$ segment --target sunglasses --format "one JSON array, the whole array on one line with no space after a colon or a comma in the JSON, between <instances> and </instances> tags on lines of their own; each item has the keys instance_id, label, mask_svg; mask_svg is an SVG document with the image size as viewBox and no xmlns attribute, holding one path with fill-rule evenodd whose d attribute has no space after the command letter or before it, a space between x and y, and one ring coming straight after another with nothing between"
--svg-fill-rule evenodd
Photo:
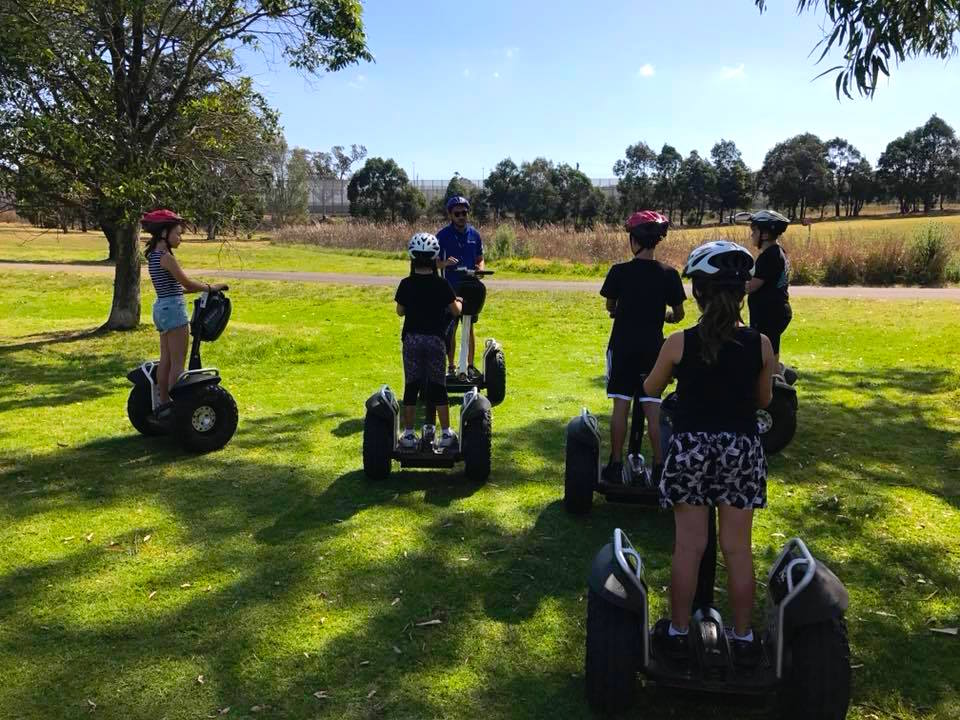
<instances>
[{"instance_id":1,"label":"sunglasses","mask_svg":"<svg viewBox=\"0 0 960 720\"><path fill-rule=\"evenodd\" d=\"M466 211L460 210L462 211L453 211L452 214L453 217L466 217L467 215L467 211Z\"/></svg>"}]
</instances>

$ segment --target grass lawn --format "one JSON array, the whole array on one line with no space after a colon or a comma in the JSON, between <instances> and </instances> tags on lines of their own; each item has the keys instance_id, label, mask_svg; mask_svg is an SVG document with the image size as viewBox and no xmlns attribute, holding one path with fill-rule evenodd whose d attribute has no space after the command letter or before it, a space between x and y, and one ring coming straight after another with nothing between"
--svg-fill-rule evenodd
<instances>
[{"instance_id":1,"label":"grass lawn","mask_svg":"<svg viewBox=\"0 0 960 720\"><path fill-rule=\"evenodd\" d=\"M219 367L240 408L240 429L226 450L201 457L185 456L171 440L137 437L125 418L126 371L156 354L156 334L148 324L131 333L76 337L107 317L111 279L18 271L5 276L0 294L0 718L80 717L111 718L588 718L583 692L585 580L589 562L615 526L625 527L648 561L656 615L665 611L673 521L667 514L597 501L588 519L572 519L562 510L563 428L583 403L606 415L602 356L609 326L599 298L570 294L493 293L477 329L504 342L508 366L508 399L494 410L494 471L486 486L471 485L458 473L396 472L384 483L371 483L359 471L363 400L383 381L400 388L399 328L389 289L235 282L233 322L219 342L205 347L205 363ZM855 673L852 719L951 719L960 716L960 641L928 628L960 625L960 340L955 303L797 300L784 354L801 371L799 433L788 451L772 459L768 509L757 514L754 541L760 578L784 539L799 534L844 580L852 596L849 623ZM684 719L755 717L739 707L658 694L647 697L646 717Z\"/></svg>"}]
</instances>

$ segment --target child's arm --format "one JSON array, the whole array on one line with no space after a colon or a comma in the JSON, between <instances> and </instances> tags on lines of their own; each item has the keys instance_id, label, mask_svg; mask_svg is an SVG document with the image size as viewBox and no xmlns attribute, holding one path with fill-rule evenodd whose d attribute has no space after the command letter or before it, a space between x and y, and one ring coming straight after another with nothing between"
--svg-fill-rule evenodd
<instances>
[{"instance_id":1,"label":"child's arm","mask_svg":"<svg viewBox=\"0 0 960 720\"><path fill-rule=\"evenodd\" d=\"M746 292L749 294L754 292L759 289L765 284L765 280L761 278L755 277L746 282Z\"/></svg>"},{"instance_id":2,"label":"child's arm","mask_svg":"<svg viewBox=\"0 0 960 720\"><path fill-rule=\"evenodd\" d=\"M616 309L617 304L617 300L614 298L606 298L606 308L610 317L614 317Z\"/></svg>"},{"instance_id":3,"label":"child's arm","mask_svg":"<svg viewBox=\"0 0 960 720\"><path fill-rule=\"evenodd\" d=\"M772 400L772 396L773 384L772 379L775 363L774 355L771 342L766 335L761 335L761 346L763 365L757 380L756 391L756 404L758 408L766 408Z\"/></svg>"},{"instance_id":4,"label":"child's arm","mask_svg":"<svg viewBox=\"0 0 960 720\"><path fill-rule=\"evenodd\" d=\"M462 299L458 297L452 302L448 306L448 311L455 317L459 317L462 313Z\"/></svg>"},{"instance_id":5,"label":"child's arm","mask_svg":"<svg viewBox=\"0 0 960 720\"><path fill-rule=\"evenodd\" d=\"M655 365L643 384L643 391L649 397L660 397L673 376L674 366L681 361L683 354L684 337L683 332L677 332L670 335L662 346Z\"/></svg>"},{"instance_id":6,"label":"child's arm","mask_svg":"<svg viewBox=\"0 0 960 720\"><path fill-rule=\"evenodd\" d=\"M398 303L396 305L396 309L397 315L401 317L405 315L405 308L402 304Z\"/></svg>"}]
</instances>

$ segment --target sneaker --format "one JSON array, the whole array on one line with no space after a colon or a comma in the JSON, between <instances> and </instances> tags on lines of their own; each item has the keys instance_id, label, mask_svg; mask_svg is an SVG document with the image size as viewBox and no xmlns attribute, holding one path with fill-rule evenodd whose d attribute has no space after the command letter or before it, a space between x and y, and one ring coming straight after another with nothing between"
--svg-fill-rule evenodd
<instances>
[{"instance_id":1,"label":"sneaker","mask_svg":"<svg viewBox=\"0 0 960 720\"><path fill-rule=\"evenodd\" d=\"M622 462L610 460L607 465L603 468L601 475L603 480L609 484L624 484L624 479L623 466Z\"/></svg>"},{"instance_id":2,"label":"sneaker","mask_svg":"<svg viewBox=\"0 0 960 720\"><path fill-rule=\"evenodd\" d=\"M725 630L732 651L735 664L745 667L755 667L760 663L762 656L762 646L760 642L758 633L754 631L752 640L745 640L735 637L733 628L727 627Z\"/></svg>"},{"instance_id":3,"label":"sneaker","mask_svg":"<svg viewBox=\"0 0 960 720\"><path fill-rule=\"evenodd\" d=\"M159 421L165 421L170 419L172 415L174 407L173 401L168 401L168 402L158 405L154 412L154 417Z\"/></svg>"},{"instance_id":4,"label":"sneaker","mask_svg":"<svg viewBox=\"0 0 960 720\"><path fill-rule=\"evenodd\" d=\"M448 367L447 371L447 375L450 376L456 376L457 372L457 368L456 365L450 364Z\"/></svg>"},{"instance_id":5,"label":"sneaker","mask_svg":"<svg viewBox=\"0 0 960 720\"><path fill-rule=\"evenodd\" d=\"M459 441L456 433L451 429L443 430L438 446L442 449L451 449L456 447Z\"/></svg>"},{"instance_id":6,"label":"sneaker","mask_svg":"<svg viewBox=\"0 0 960 720\"><path fill-rule=\"evenodd\" d=\"M688 661L690 656L689 635L669 635L670 619L663 618L656 623L653 633L653 642L654 654L662 660L668 660L675 663L684 663Z\"/></svg>"},{"instance_id":7,"label":"sneaker","mask_svg":"<svg viewBox=\"0 0 960 720\"><path fill-rule=\"evenodd\" d=\"M415 432L412 430L406 430L401 436L399 440L399 445L401 449L408 450L416 449L418 442Z\"/></svg>"},{"instance_id":8,"label":"sneaker","mask_svg":"<svg viewBox=\"0 0 960 720\"><path fill-rule=\"evenodd\" d=\"M471 364L472 365L468 365L467 372L467 376L472 379L481 377L482 374L480 372L475 366Z\"/></svg>"}]
</instances>

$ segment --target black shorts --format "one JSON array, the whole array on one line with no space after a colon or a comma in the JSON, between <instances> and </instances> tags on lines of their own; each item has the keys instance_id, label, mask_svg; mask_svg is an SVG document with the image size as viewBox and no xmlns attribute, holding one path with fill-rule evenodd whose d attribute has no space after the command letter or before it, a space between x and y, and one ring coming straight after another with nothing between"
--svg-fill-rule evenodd
<instances>
[{"instance_id":1,"label":"black shorts","mask_svg":"<svg viewBox=\"0 0 960 720\"><path fill-rule=\"evenodd\" d=\"M668 508L680 503L698 506L714 506L723 504L741 509L762 508L766 506L767 463L759 436L725 432L719 433L695 432L674 434L671 438L659 487L661 507Z\"/></svg>"},{"instance_id":2,"label":"black shorts","mask_svg":"<svg viewBox=\"0 0 960 720\"><path fill-rule=\"evenodd\" d=\"M628 351L608 349L606 355L606 364L607 392L608 398L615 398L631 400L638 394L642 394L642 380L649 374L656 362L662 342L656 342L641 350L632 350Z\"/></svg>"},{"instance_id":3,"label":"black shorts","mask_svg":"<svg viewBox=\"0 0 960 720\"><path fill-rule=\"evenodd\" d=\"M755 318L751 314L750 323L750 327L767 336L770 340L774 354L779 354L780 350L780 340L781 336L791 322L792 317L792 313L788 313L775 316L760 316Z\"/></svg>"}]
</instances>

